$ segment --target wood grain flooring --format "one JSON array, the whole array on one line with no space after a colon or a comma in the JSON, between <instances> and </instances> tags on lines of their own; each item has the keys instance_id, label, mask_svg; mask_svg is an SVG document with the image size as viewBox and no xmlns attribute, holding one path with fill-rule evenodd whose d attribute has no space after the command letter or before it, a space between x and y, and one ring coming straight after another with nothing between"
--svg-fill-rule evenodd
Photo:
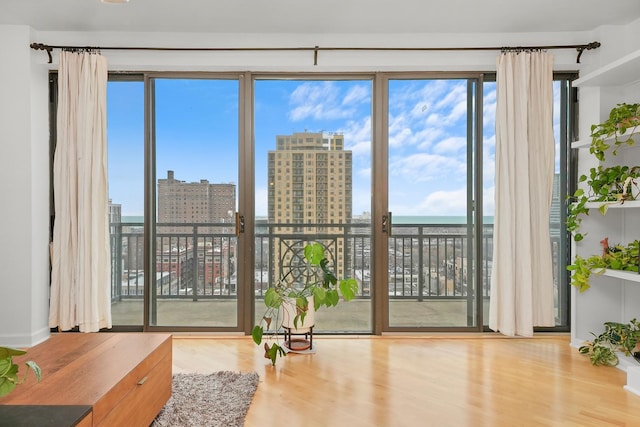
<instances>
[{"instance_id":1,"label":"wood grain flooring","mask_svg":"<svg viewBox=\"0 0 640 427\"><path fill-rule=\"evenodd\" d=\"M423 426L451 427L474 426L563 426L640 426L640 397L625 390L626 374L617 368L593 367L587 358L571 347L567 336L545 336L526 339L498 338L493 335L476 336L314 337L317 353L309 355L290 354L273 367L249 337L197 337L173 336L173 372L212 372L218 370L257 371L261 379L246 420L246 427L293 426L384 426L396 427Z\"/></svg>"}]
</instances>

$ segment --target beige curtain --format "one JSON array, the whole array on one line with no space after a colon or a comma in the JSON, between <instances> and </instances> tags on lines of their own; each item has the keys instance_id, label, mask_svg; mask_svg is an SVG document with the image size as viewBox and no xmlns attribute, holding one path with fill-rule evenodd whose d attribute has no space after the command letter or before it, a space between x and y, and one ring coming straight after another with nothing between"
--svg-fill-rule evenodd
<instances>
[{"instance_id":1,"label":"beige curtain","mask_svg":"<svg viewBox=\"0 0 640 427\"><path fill-rule=\"evenodd\" d=\"M52 247L52 270L49 325L66 331L77 326L81 332L94 332L104 328L111 328L110 293L110 266L107 177L106 112L107 61L104 57L95 53L62 51L60 55L58 81L57 141L54 157L54 189L55 219Z\"/></svg>"},{"instance_id":2,"label":"beige curtain","mask_svg":"<svg viewBox=\"0 0 640 427\"><path fill-rule=\"evenodd\" d=\"M533 336L533 326L554 326L553 281L549 220L554 171L553 100L552 88L553 78L553 56L545 52L536 51L532 52L505 52L497 59L496 147L495 152L496 162L493 264L492 268L489 327L506 335Z\"/></svg>"}]
</instances>

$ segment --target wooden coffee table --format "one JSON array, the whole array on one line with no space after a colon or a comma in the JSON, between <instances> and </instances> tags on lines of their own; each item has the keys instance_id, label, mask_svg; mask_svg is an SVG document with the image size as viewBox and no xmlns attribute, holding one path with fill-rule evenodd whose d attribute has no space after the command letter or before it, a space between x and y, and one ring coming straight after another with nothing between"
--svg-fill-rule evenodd
<instances>
[{"instance_id":1,"label":"wooden coffee table","mask_svg":"<svg viewBox=\"0 0 640 427\"><path fill-rule=\"evenodd\" d=\"M13 358L14 362L20 365L21 376L26 371L24 361L33 360L42 368L42 380L38 384L31 372L26 383L17 386L12 393L0 399L0 405L6 405L2 410L11 411L10 405L30 405L35 407L60 406L87 406L91 408L75 425L82 426L148 426L170 397L172 376L172 343L170 334L142 333L61 333L53 335L46 341L28 350L26 355Z\"/></svg>"}]
</instances>

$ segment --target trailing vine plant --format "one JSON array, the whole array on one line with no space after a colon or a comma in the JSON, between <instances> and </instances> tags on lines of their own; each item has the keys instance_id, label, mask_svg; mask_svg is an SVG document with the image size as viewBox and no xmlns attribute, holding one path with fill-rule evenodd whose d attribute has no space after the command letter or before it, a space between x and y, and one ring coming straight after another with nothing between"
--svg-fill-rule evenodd
<instances>
[{"instance_id":1,"label":"trailing vine plant","mask_svg":"<svg viewBox=\"0 0 640 427\"><path fill-rule=\"evenodd\" d=\"M10 347L0 347L0 397L4 396L12 392L16 386L21 384L26 380L28 371L32 371L35 375L38 382L39 382L42 374L41 369L36 362L30 360L25 362L25 365L28 370L21 378L19 375L19 365L13 362L13 356L20 356L26 354L26 351L12 348Z\"/></svg>"},{"instance_id":2,"label":"trailing vine plant","mask_svg":"<svg viewBox=\"0 0 640 427\"><path fill-rule=\"evenodd\" d=\"M589 210L586 205L590 202L602 202L598 208L602 215L606 214L609 205L613 203L623 203L630 200L636 200L640 192L637 181L640 176L640 166L623 166L604 167L600 166L591 168L588 175L584 174L580 176L578 181L581 183L586 181L587 189L578 188L570 199L566 221L567 229L572 235L575 241L583 240L585 234L579 233L579 228L582 221L581 215L589 215Z\"/></svg>"},{"instance_id":3,"label":"trailing vine plant","mask_svg":"<svg viewBox=\"0 0 640 427\"><path fill-rule=\"evenodd\" d=\"M577 287L581 293L590 288L590 279L592 274L601 275L606 269L638 272L639 261L640 243L637 239L626 246L620 245L608 246L608 239L605 238L601 243L603 244L603 251L602 255L596 255L586 258L576 256L573 263L566 267L571 273L571 285Z\"/></svg>"},{"instance_id":4,"label":"trailing vine plant","mask_svg":"<svg viewBox=\"0 0 640 427\"><path fill-rule=\"evenodd\" d=\"M624 144L631 146L635 143L633 138L629 137L627 138L625 134L631 135L637 130L640 125L640 104L636 103L632 104L620 103L610 111L609 118L602 123L591 126L591 134L592 140L590 148L590 153L595 155L598 160L604 161L605 157L605 153L611 146L606 140L613 138L612 140L614 147L612 154L617 155L617 148Z\"/></svg>"},{"instance_id":5,"label":"trailing vine plant","mask_svg":"<svg viewBox=\"0 0 640 427\"><path fill-rule=\"evenodd\" d=\"M622 352L627 356L632 355L637 360L640 356L636 350L637 345L640 338L640 325L635 318L628 323L608 322L604 323L605 329L599 336L592 333L594 337L593 341L588 341L578 349L581 354L589 355L592 365L610 366L616 366L619 362L619 358L616 352Z\"/></svg>"}]
</instances>

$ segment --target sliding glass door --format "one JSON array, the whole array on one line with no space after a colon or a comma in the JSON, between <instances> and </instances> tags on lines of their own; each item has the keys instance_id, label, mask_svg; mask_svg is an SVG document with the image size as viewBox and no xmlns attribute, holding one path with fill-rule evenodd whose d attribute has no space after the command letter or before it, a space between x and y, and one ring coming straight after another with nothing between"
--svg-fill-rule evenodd
<instances>
[{"instance_id":1,"label":"sliding glass door","mask_svg":"<svg viewBox=\"0 0 640 427\"><path fill-rule=\"evenodd\" d=\"M155 208L150 219L154 225L152 229L151 254L152 261L149 306L149 326L237 329L239 322L237 267L239 263L236 218L238 194L239 110L239 79L223 79L184 77L151 77L148 82L154 103L150 131L150 146L153 152L151 167L154 171L152 194Z\"/></svg>"},{"instance_id":2,"label":"sliding glass door","mask_svg":"<svg viewBox=\"0 0 640 427\"><path fill-rule=\"evenodd\" d=\"M144 83L141 75L109 80L107 90L108 107L107 114L109 193L109 212L111 251L111 271L112 321L115 326L142 327L144 322L144 210Z\"/></svg>"},{"instance_id":3,"label":"sliding glass door","mask_svg":"<svg viewBox=\"0 0 640 427\"><path fill-rule=\"evenodd\" d=\"M356 300L317 313L317 332L371 333L438 330L454 331L481 330L488 317L492 256L495 83L482 74L376 73L361 75L201 74L154 73L116 76L109 82L108 128L113 317L115 326L135 329L249 332L255 320L263 316L263 293L281 276L286 260L299 255L306 242L322 242L338 275L357 279L360 289ZM570 76L554 83L557 150L556 181L551 221L558 327L566 326L568 301L564 268L567 250L562 223L567 168L566 143L571 121Z\"/></svg>"},{"instance_id":4,"label":"sliding glass door","mask_svg":"<svg viewBox=\"0 0 640 427\"><path fill-rule=\"evenodd\" d=\"M476 114L477 80L468 78L456 79L435 79L391 79L388 83L388 203L390 214L391 232L388 238L388 282L387 319L389 329L434 328L465 328L477 326L478 295L476 291L474 230L477 220L473 207L476 135Z\"/></svg>"},{"instance_id":5,"label":"sliding glass door","mask_svg":"<svg viewBox=\"0 0 640 427\"><path fill-rule=\"evenodd\" d=\"M353 277L359 282L360 291L356 300L317 312L315 332L371 332L371 293L369 269L371 262L371 142L372 79L333 80L323 79L258 79L254 82L255 188L255 243L255 317L260 320L264 311L263 297L265 291L284 273L286 261L300 257L305 244L312 241L322 243L332 267L339 277Z\"/></svg>"}]
</instances>

